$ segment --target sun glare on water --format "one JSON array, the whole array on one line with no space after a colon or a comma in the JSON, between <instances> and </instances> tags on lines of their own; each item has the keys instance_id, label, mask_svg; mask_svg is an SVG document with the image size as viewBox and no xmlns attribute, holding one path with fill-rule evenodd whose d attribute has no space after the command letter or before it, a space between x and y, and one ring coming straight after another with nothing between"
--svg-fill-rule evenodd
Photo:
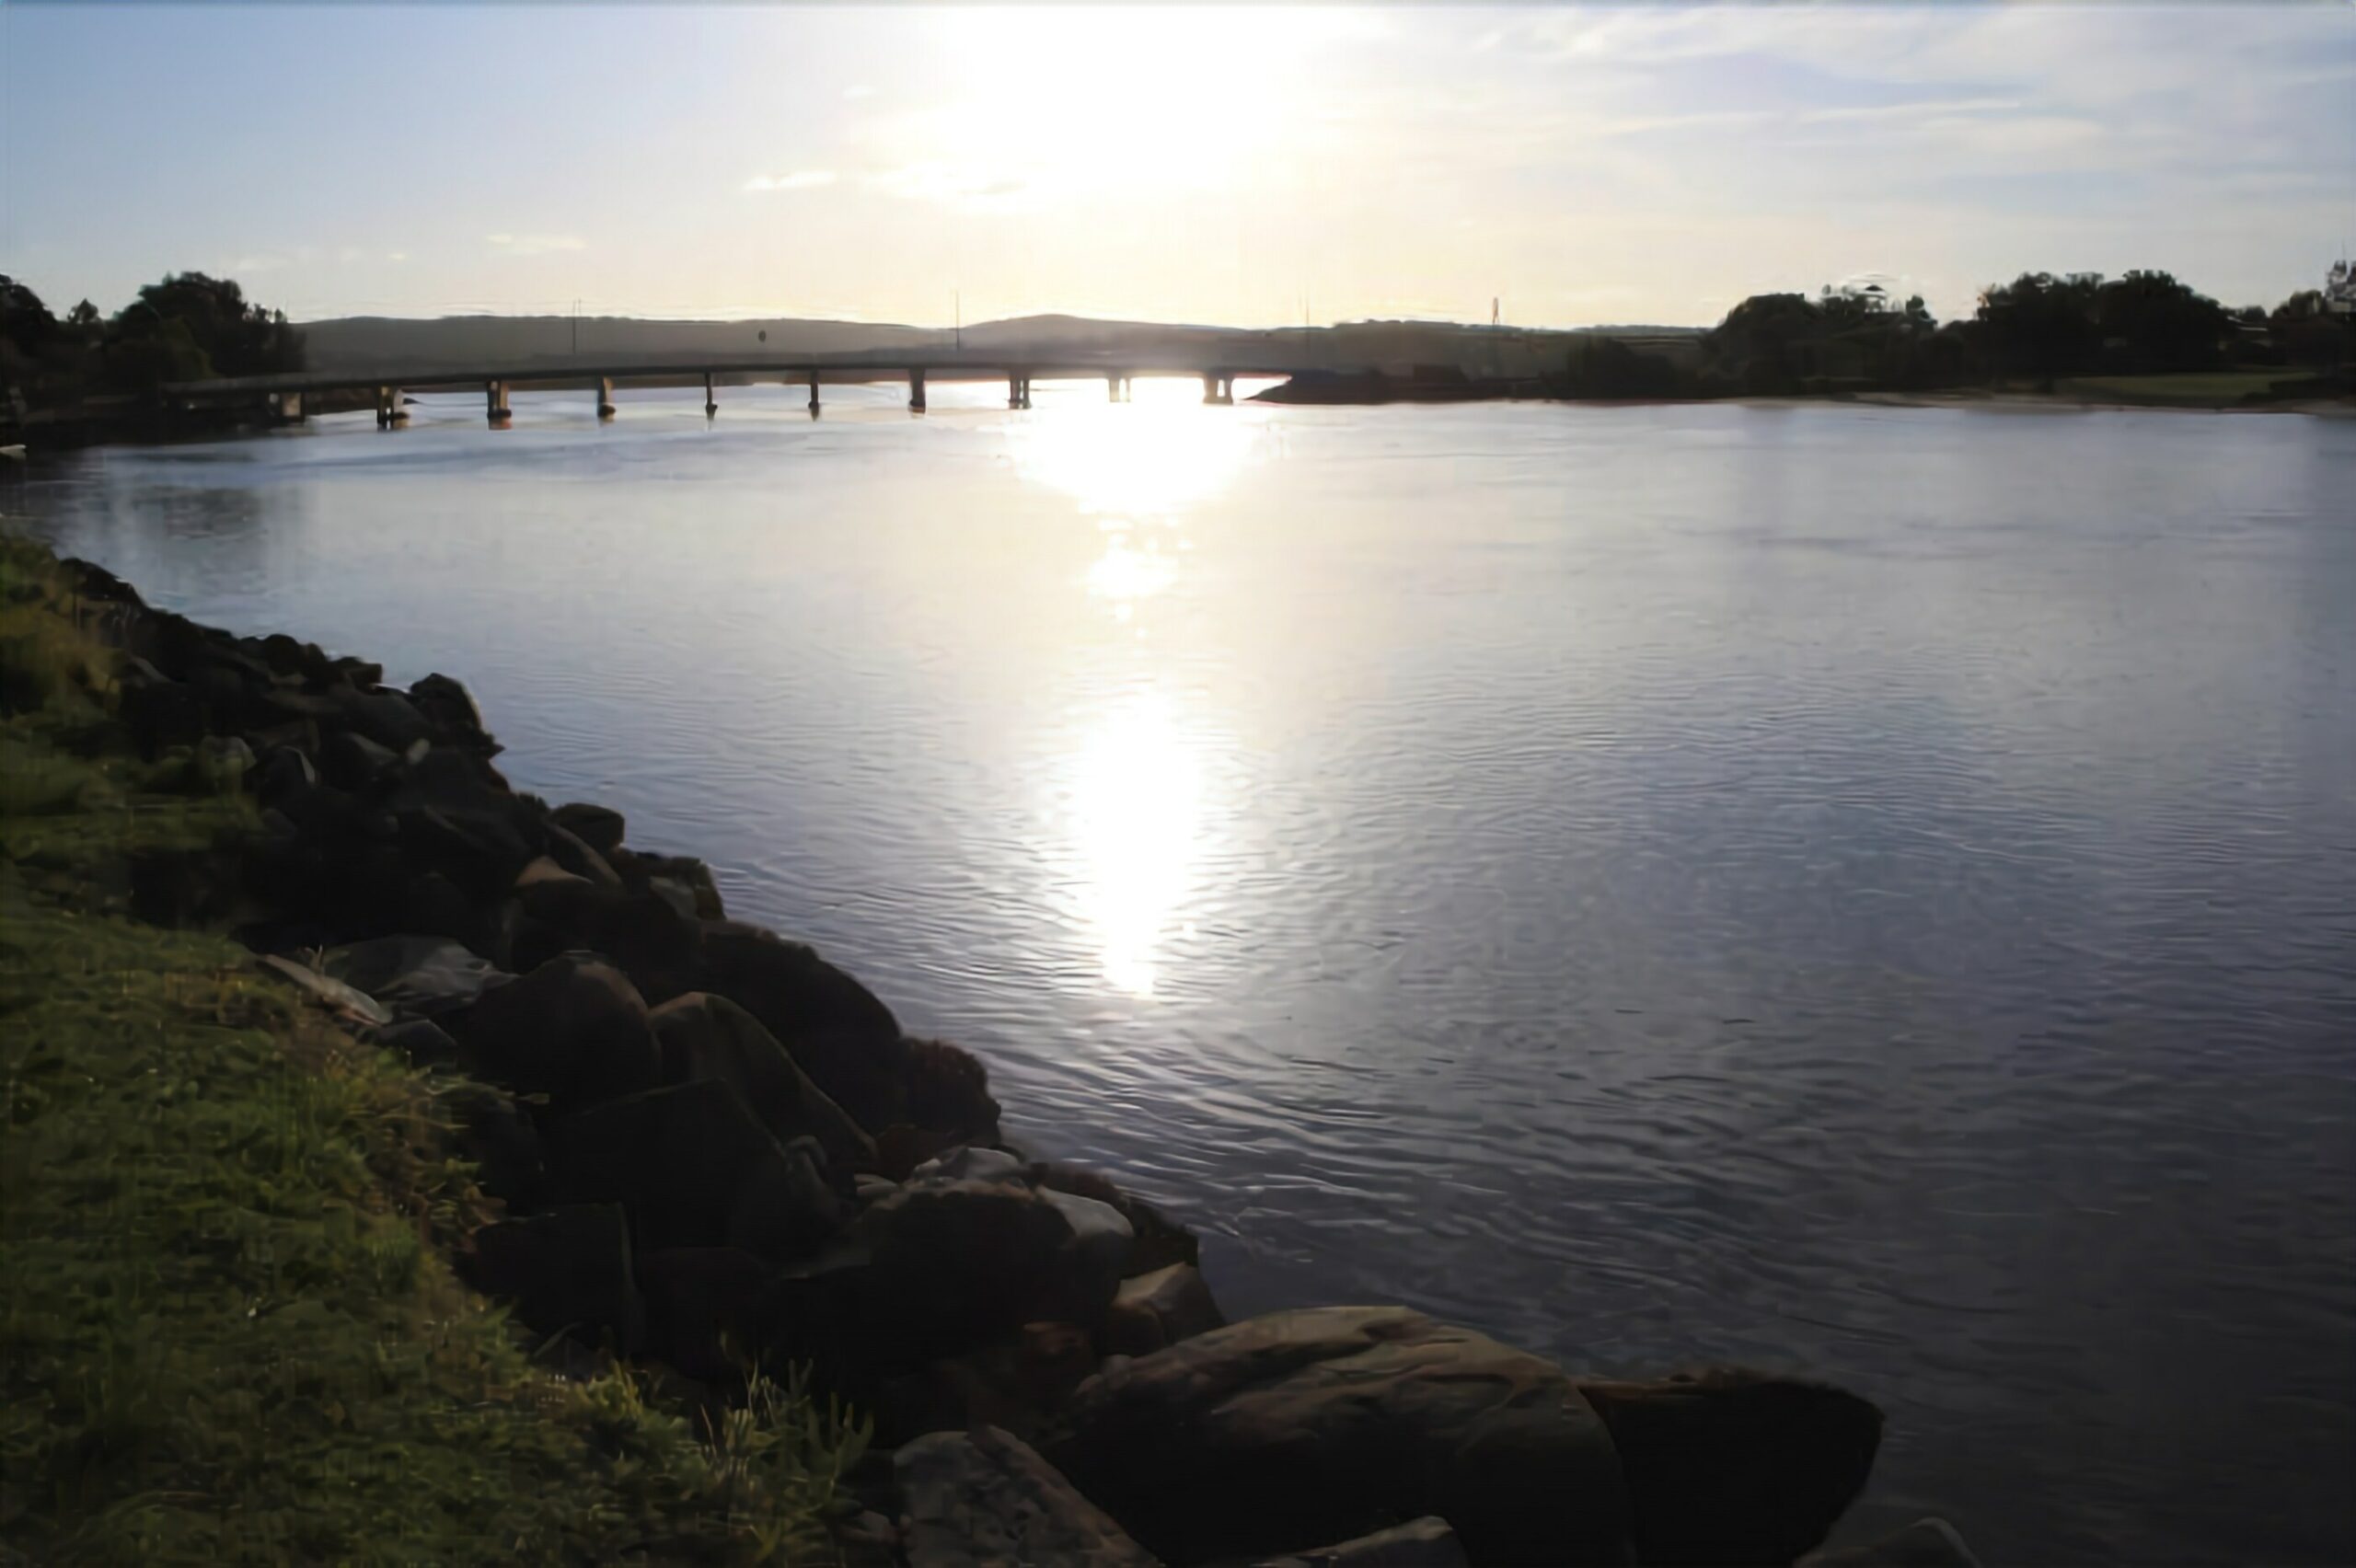
<instances>
[{"instance_id":1,"label":"sun glare on water","mask_svg":"<svg viewBox=\"0 0 2356 1568\"><path fill-rule=\"evenodd\" d=\"M1232 481L1254 449L1255 423L1242 409L1202 407L1199 382L1135 382L1130 403L1064 404L1006 426L1011 455L1021 477L1069 498L1094 547L1076 585L1134 635L1123 644L1091 646L1087 658L1114 660L1120 683L1109 698L1092 698L1065 767L1069 894L1091 930L1104 982L1138 998L1155 995L1171 931L1184 923L1197 866L1216 826L1217 807L1206 787L1206 744L1199 726L1173 694L1163 662L1174 654L1150 636L1152 611L1178 590L1189 555L1190 517Z\"/></svg>"}]
</instances>

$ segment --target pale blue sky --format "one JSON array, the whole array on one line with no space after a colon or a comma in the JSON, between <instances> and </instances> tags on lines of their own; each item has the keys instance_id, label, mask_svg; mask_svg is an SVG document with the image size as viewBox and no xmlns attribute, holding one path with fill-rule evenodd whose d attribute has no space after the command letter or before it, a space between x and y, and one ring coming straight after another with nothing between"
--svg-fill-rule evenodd
<instances>
[{"instance_id":1,"label":"pale blue sky","mask_svg":"<svg viewBox=\"0 0 2356 1568\"><path fill-rule=\"evenodd\" d=\"M968 321L1038 310L1257 324L1385 314L1485 319L1493 294L1519 323L1711 322L1744 294L1880 273L1958 315L1982 284L2023 271L2165 267L2235 306L2312 286L2356 233L2356 6L1999 6L1299 10L527 6L70 7L0 3L0 264L61 308L86 294L108 311L168 269L226 271L294 316L595 311L654 315L812 315L946 323L957 291Z\"/></svg>"}]
</instances>

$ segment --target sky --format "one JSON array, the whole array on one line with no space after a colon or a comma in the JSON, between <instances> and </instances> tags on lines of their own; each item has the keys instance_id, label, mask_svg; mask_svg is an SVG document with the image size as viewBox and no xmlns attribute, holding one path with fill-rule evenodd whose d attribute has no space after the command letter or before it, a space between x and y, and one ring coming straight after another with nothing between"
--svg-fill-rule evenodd
<instances>
[{"instance_id":1,"label":"sky","mask_svg":"<svg viewBox=\"0 0 2356 1568\"><path fill-rule=\"evenodd\" d=\"M1866 278L1923 295L1941 317L1969 314L1980 288L2024 271L2167 270L2235 306L2314 286L2356 237L2356 4L2141 7L2119 4L1295 9L773 6L67 6L0 1L0 264L59 310L86 296L110 313L167 271L224 272L298 320L349 314L570 313L688 317L807 316L947 325L1043 311L1254 326L1407 316L1527 325L1710 324L1747 294Z\"/></svg>"}]
</instances>

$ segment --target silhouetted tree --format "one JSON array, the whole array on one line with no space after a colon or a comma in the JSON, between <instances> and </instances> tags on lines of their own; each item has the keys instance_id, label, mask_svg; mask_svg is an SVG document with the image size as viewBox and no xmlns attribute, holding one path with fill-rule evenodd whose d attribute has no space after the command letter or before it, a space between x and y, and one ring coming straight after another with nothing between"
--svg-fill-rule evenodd
<instances>
[{"instance_id":1,"label":"silhouetted tree","mask_svg":"<svg viewBox=\"0 0 2356 1568\"><path fill-rule=\"evenodd\" d=\"M2223 306L2162 271L2137 271L2098 287L2095 299L2095 319L2107 368L2145 373L2209 369L2224 362L2226 345L2233 333L2231 317Z\"/></svg>"}]
</instances>

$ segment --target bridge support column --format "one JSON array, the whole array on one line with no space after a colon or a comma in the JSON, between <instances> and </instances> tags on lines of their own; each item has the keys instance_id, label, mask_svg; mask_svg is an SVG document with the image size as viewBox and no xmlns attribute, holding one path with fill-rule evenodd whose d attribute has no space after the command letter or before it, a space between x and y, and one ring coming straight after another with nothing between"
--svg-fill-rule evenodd
<instances>
[{"instance_id":1,"label":"bridge support column","mask_svg":"<svg viewBox=\"0 0 2356 1568\"><path fill-rule=\"evenodd\" d=\"M704 411L709 419L716 416L717 410L714 374L707 370L703 377L703 382L706 399Z\"/></svg>"},{"instance_id":2,"label":"bridge support column","mask_svg":"<svg viewBox=\"0 0 2356 1568\"><path fill-rule=\"evenodd\" d=\"M1210 405L1228 405L1232 403L1232 377L1222 373L1211 372L1203 376L1204 402Z\"/></svg>"},{"instance_id":3,"label":"bridge support column","mask_svg":"<svg viewBox=\"0 0 2356 1568\"><path fill-rule=\"evenodd\" d=\"M925 371L919 368L910 371L908 408L915 412L924 412L927 407Z\"/></svg>"},{"instance_id":4,"label":"bridge support column","mask_svg":"<svg viewBox=\"0 0 2356 1568\"><path fill-rule=\"evenodd\" d=\"M810 372L808 411L813 420L819 417L821 410L819 376L816 371Z\"/></svg>"},{"instance_id":5,"label":"bridge support column","mask_svg":"<svg viewBox=\"0 0 2356 1568\"><path fill-rule=\"evenodd\" d=\"M614 402L614 389L612 377L601 377L597 379L596 389L597 396L596 409L598 420L605 421L612 419L617 411Z\"/></svg>"},{"instance_id":6,"label":"bridge support column","mask_svg":"<svg viewBox=\"0 0 2356 1568\"><path fill-rule=\"evenodd\" d=\"M1009 381L1009 409L1028 409L1032 407L1030 377L1027 374L1011 371Z\"/></svg>"},{"instance_id":7,"label":"bridge support column","mask_svg":"<svg viewBox=\"0 0 2356 1568\"><path fill-rule=\"evenodd\" d=\"M270 400L271 412L276 419L284 422L297 422L305 420L304 397L299 391L272 394Z\"/></svg>"},{"instance_id":8,"label":"bridge support column","mask_svg":"<svg viewBox=\"0 0 2356 1568\"><path fill-rule=\"evenodd\" d=\"M512 418L509 386L506 382L493 379L486 383L486 406L487 422L493 427L505 426Z\"/></svg>"},{"instance_id":9,"label":"bridge support column","mask_svg":"<svg viewBox=\"0 0 2356 1568\"><path fill-rule=\"evenodd\" d=\"M376 390L376 416L379 428L389 428L408 421L409 416L401 388L390 386L379 386Z\"/></svg>"}]
</instances>

